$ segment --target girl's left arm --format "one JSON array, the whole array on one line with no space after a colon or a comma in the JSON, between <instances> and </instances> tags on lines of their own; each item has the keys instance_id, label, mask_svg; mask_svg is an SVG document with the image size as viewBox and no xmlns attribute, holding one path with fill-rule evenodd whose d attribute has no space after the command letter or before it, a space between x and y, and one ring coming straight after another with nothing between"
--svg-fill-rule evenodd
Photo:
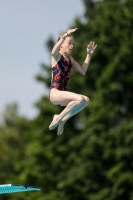
<instances>
[{"instance_id":1,"label":"girl's left arm","mask_svg":"<svg viewBox=\"0 0 133 200\"><path fill-rule=\"evenodd\" d=\"M85 75L88 68L90 62L91 56L94 52L94 51L97 46L96 44L95 46L95 42L90 42L90 43L87 47L87 54L84 62L82 66L80 66L71 56L72 65L74 69L78 72L83 75Z\"/></svg>"}]
</instances>

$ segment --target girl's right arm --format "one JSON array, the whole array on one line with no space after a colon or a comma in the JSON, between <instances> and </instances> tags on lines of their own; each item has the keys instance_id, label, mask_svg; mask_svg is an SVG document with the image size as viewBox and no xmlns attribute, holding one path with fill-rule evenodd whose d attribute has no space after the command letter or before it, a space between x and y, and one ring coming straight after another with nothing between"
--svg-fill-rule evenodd
<instances>
[{"instance_id":1,"label":"girl's right arm","mask_svg":"<svg viewBox=\"0 0 133 200\"><path fill-rule=\"evenodd\" d=\"M79 28L75 28L73 29L69 29L61 38L54 46L51 53L52 53L53 57L54 55L55 57L56 53L57 55L60 49L60 47L63 42L67 36L73 32L74 32Z\"/></svg>"},{"instance_id":2,"label":"girl's right arm","mask_svg":"<svg viewBox=\"0 0 133 200\"><path fill-rule=\"evenodd\" d=\"M61 38L58 42L57 40L57 42L54 46L51 53L52 53L53 56L57 54L58 54L60 47L66 37L67 37L68 33L66 32Z\"/></svg>"}]
</instances>

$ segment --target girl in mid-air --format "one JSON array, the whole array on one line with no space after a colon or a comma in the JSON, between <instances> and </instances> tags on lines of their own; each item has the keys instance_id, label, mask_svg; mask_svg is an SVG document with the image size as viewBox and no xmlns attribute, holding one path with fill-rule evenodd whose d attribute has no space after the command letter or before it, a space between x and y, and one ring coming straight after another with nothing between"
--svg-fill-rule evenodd
<instances>
[{"instance_id":1,"label":"girl in mid-air","mask_svg":"<svg viewBox=\"0 0 133 200\"><path fill-rule=\"evenodd\" d=\"M64 110L59 114L55 114L51 123L49 126L49 130L51 130L57 127L58 125L58 129L57 134L60 135L63 133L64 129L64 125L68 119L78 113L82 110L88 105L90 101L88 97L81 94L74 93L67 90L67 84L70 77L70 72L72 67L73 68L82 75L85 75L89 65L91 57L96 47L95 42L90 42L90 43L87 47L87 54L84 62L82 66L79 65L74 59L71 55L74 45L74 37L70 34L78 30L75 28L69 30L65 33L59 36L57 43L55 45L52 50L52 77L50 91L50 101L55 105L65 106Z\"/></svg>"}]
</instances>

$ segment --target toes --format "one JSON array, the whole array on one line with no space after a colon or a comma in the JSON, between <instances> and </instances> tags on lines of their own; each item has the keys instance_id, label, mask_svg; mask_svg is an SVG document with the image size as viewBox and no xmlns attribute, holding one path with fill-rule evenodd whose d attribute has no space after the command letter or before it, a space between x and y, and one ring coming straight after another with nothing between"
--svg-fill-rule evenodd
<instances>
[{"instance_id":1,"label":"toes","mask_svg":"<svg viewBox=\"0 0 133 200\"><path fill-rule=\"evenodd\" d=\"M60 123L58 127L57 135L60 135L61 129L62 127Z\"/></svg>"},{"instance_id":2,"label":"toes","mask_svg":"<svg viewBox=\"0 0 133 200\"><path fill-rule=\"evenodd\" d=\"M56 127L58 124L58 115L54 115L53 120L49 126L49 130L53 130L55 127L56 129Z\"/></svg>"},{"instance_id":3,"label":"toes","mask_svg":"<svg viewBox=\"0 0 133 200\"><path fill-rule=\"evenodd\" d=\"M63 127L60 133L60 135L63 134L64 130L64 129Z\"/></svg>"},{"instance_id":4,"label":"toes","mask_svg":"<svg viewBox=\"0 0 133 200\"><path fill-rule=\"evenodd\" d=\"M57 127L58 123L59 122L54 122L49 126L49 130L52 130Z\"/></svg>"},{"instance_id":5,"label":"toes","mask_svg":"<svg viewBox=\"0 0 133 200\"><path fill-rule=\"evenodd\" d=\"M54 121L50 124L49 129L50 130L52 130L57 127L58 123L58 121Z\"/></svg>"},{"instance_id":6,"label":"toes","mask_svg":"<svg viewBox=\"0 0 133 200\"><path fill-rule=\"evenodd\" d=\"M64 129L64 125L63 124L59 124L58 128L57 135L61 135L63 133Z\"/></svg>"}]
</instances>

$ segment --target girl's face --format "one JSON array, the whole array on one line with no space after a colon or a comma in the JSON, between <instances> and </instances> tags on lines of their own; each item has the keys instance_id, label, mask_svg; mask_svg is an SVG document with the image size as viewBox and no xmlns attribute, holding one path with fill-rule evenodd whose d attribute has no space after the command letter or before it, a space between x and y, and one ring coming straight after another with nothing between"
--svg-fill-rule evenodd
<instances>
[{"instance_id":1,"label":"girl's face","mask_svg":"<svg viewBox=\"0 0 133 200\"><path fill-rule=\"evenodd\" d=\"M66 54L68 55L71 54L72 51L74 46L74 38L71 36L70 36L66 37L66 38L63 43L62 42L61 49L60 50Z\"/></svg>"}]
</instances>

